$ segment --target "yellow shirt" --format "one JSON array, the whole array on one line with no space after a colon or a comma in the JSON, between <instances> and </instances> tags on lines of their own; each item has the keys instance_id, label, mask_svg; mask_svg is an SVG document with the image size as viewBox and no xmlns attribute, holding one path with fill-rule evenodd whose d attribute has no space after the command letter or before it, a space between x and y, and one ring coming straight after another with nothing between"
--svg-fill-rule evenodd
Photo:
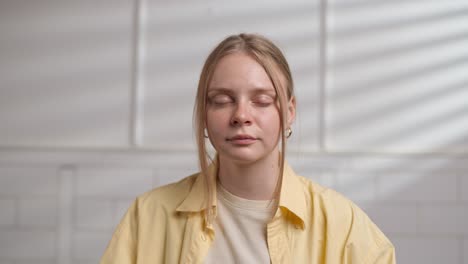
<instances>
[{"instance_id":1,"label":"yellow shirt","mask_svg":"<svg viewBox=\"0 0 468 264\"><path fill-rule=\"evenodd\" d=\"M272 264L287 263L305 263L324 264L328 263L365 264L394 264L396 259L393 245L363 211L349 200L331 189L325 188L301 176L297 176L289 166L285 164L278 210L267 226L267 244ZM205 208L204 201L206 193L204 185L205 177L195 174L175 183L160 187L141 195L131 206L117 228L101 260L100 264L111 264L204 263L204 259L215 236L213 228L206 225L202 212ZM210 174L216 171L213 164L210 168ZM216 208L216 201L212 207Z\"/></svg>"}]
</instances>

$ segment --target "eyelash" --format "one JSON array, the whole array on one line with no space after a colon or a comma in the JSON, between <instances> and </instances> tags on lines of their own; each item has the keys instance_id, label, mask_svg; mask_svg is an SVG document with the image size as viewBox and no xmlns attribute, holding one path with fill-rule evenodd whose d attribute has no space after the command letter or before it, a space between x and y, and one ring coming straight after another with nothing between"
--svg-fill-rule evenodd
<instances>
[{"instance_id":1,"label":"eyelash","mask_svg":"<svg viewBox=\"0 0 468 264\"><path fill-rule=\"evenodd\" d=\"M267 107L271 105L271 103L269 102L266 103L258 102L255 104L261 107Z\"/></svg>"},{"instance_id":2,"label":"eyelash","mask_svg":"<svg viewBox=\"0 0 468 264\"><path fill-rule=\"evenodd\" d=\"M229 102L217 102L215 98L211 98L209 99L209 103L216 105L223 105L233 102L232 98L229 97Z\"/></svg>"},{"instance_id":3,"label":"eyelash","mask_svg":"<svg viewBox=\"0 0 468 264\"><path fill-rule=\"evenodd\" d=\"M268 99L256 99L258 100L254 100L254 102L255 104L260 106L262 107L266 107L271 105L273 103Z\"/></svg>"},{"instance_id":4,"label":"eyelash","mask_svg":"<svg viewBox=\"0 0 468 264\"><path fill-rule=\"evenodd\" d=\"M223 102L217 102L215 97L211 98L208 99L208 103L212 104L216 106L221 106L233 103L236 101L233 98L229 97L229 101ZM270 102L269 99L270 98L261 98L253 100L253 103L261 107L265 107L269 106L274 102ZM223 99L225 99L224 97ZM264 102L265 101L267 102Z\"/></svg>"}]
</instances>

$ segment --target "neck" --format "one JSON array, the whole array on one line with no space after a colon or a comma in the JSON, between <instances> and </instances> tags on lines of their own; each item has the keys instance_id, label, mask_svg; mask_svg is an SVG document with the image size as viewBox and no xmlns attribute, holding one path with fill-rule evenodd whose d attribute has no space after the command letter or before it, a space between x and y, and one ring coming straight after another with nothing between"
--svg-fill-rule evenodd
<instances>
[{"instance_id":1,"label":"neck","mask_svg":"<svg viewBox=\"0 0 468 264\"><path fill-rule=\"evenodd\" d=\"M218 161L220 161L218 175L221 184L226 190L235 195L246 199L255 200L269 200L274 198L276 188L279 175L279 166L278 162L279 158L279 152L264 159L256 161L252 163L239 163L228 160L220 156Z\"/></svg>"}]
</instances>

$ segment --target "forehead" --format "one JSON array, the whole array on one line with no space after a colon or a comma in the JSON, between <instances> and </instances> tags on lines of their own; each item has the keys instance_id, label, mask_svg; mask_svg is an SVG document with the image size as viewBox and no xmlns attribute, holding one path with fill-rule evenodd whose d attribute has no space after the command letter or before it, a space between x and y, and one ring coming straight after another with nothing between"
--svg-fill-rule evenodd
<instances>
[{"instance_id":1,"label":"forehead","mask_svg":"<svg viewBox=\"0 0 468 264\"><path fill-rule=\"evenodd\" d=\"M211 82L209 83L208 90L220 88L237 90L256 89L275 90L269 76L263 67L254 59L250 56L244 53L233 53L235 54L230 54L222 58L217 64L214 71Z\"/></svg>"}]
</instances>

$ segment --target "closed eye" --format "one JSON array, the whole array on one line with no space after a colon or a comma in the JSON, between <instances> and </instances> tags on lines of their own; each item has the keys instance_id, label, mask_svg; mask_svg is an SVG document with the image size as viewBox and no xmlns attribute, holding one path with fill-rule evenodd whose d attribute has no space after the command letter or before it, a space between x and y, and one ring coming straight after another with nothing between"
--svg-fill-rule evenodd
<instances>
[{"instance_id":1,"label":"closed eye","mask_svg":"<svg viewBox=\"0 0 468 264\"><path fill-rule=\"evenodd\" d=\"M233 98L231 96L223 94L219 94L209 98L209 102L216 105L222 105L234 102Z\"/></svg>"},{"instance_id":2,"label":"closed eye","mask_svg":"<svg viewBox=\"0 0 468 264\"><path fill-rule=\"evenodd\" d=\"M268 95L261 95L256 97L255 97L253 101L256 104L260 106L268 106L274 103L275 99Z\"/></svg>"}]
</instances>

